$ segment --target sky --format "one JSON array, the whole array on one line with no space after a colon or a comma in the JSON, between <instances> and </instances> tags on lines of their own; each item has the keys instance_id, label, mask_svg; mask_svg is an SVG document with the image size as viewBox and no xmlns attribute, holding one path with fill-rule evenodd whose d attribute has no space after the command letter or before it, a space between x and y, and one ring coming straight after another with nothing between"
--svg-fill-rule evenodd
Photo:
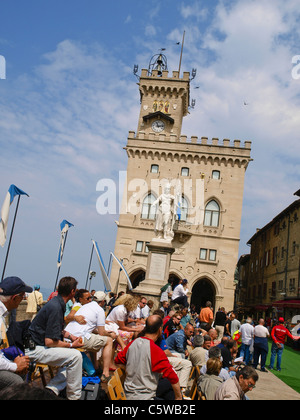
<instances>
[{"instance_id":1,"label":"sky","mask_svg":"<svg viewBox=\"0 0 300 420\"><path fill-rule=\"evenodd\" d=\"M182 72L197 68L197 75L191 84L191 98L196 100L196 106L184 120L182 134L189 136L252 141L252 160L246 172L240 248L240 255L250 251L247 243L257 229L262 227L297 198L293 194L300 188L299 143L300 70L297 66L300 61L300 14L298 1L264 0L165 0L161 1L113 0L106 2L99 0L11 0L0 5L0 54L5 60L6 79L0 79L0 207L10 185L15 184L30 195L21 199L5 276L17 275L30 285L39 284L44 295L53 290L57 273L56 265L60 236L60 222L65 219L75 225L69 230L60 276L71 275L78 279L80 287L85 287L93 239L97 241L106 266L116 238L118 214L101 215L97 212L96 203L102 192L97 190L98 181L105 178L114 180L118 186L119 172L127 169L127 156L124 150L129 130L136 131L140 106L137 80L132 72L134 64L147 69L151 57L165 47L169 71L178 69L182 37L185 30ZM0 251L0 268L4 263L8 242ZM102 283L98 273L91 286L100 290ZM10 233L16 202L11 207L9 226ZM94 256L91 268L99 273L97 260Z\"/></svg>"}]
</instances>

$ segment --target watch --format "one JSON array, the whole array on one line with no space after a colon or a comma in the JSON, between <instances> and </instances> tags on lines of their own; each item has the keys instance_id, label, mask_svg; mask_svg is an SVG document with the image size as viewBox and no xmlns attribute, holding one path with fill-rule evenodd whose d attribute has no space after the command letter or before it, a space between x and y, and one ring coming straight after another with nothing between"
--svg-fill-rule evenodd
<instances>
[{"instance_id":1,"label":"watch","mask_svg":"<svg viewBox=\"0 0 300 420\"><path fill-rule=\"evenodd\" d=\"M152 123L152 130L158 133L163 131L165 128L165 124L164 122L160 120L157 120Z\"/></svg>"}]
</instances>

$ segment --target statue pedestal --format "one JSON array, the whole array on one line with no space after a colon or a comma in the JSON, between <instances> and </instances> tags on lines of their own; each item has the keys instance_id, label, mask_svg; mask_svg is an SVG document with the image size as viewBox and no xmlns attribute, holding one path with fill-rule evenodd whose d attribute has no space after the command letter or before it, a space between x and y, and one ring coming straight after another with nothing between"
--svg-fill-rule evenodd
<instances>
[{"instance_id":1,"label":"statue pedestal","mask_svg":"<svg viewBox=\"0 0 300 420\"><path fill-rule=\"evenodd\" d=\"M171 241L160 239L154 239L147 245L149 250L148 258L146 275L145 280L133 291L140 293L157 297L161 296L161 288L168 282L169 276L169 272L172 254L175 252L175 248L172 246Z\"/></svg>"}]
</instances>

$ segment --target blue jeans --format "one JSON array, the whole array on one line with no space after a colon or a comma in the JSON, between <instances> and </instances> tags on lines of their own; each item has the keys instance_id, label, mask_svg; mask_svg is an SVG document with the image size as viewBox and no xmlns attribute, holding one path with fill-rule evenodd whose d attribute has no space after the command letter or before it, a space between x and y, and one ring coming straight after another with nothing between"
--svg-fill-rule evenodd
<instances>
[{"instance_id":1,"label":"blue jeans","mask_svg":"<svg viewBox=\"0 0 300 420\"><path fill-rule=\"evenodd\" d=\"M272 344L271 353L270 368L273 369L274 367L276 355L277 355L277 370L281 370L281 364L282 354L284 349L284 345L282 343L280 348L273 342Z\"/></svg>"},{"instance_id":2,"label":"blue jeans","mask_svg":"<svg viewBox=\"0 0 300 420\"><path fill-rule=\"evenodd\" d=\"M244 363L247 365L249 365L250 355L250 345L242 344L241 347L240 353L240 357L243 357L244 359Z\"/></svg>"}]
</instances>

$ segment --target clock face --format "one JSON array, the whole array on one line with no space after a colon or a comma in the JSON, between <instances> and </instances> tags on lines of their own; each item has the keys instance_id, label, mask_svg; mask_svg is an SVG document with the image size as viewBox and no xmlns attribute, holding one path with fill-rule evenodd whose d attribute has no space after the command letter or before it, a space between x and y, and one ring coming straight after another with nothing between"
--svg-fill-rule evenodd
<instances>
[{"instance_id":1,"label":"clock face","mask_svg":"<svg viewBox=\"0 0 300 420\"><path fill-rule=\"evenodd\" d=\"M152 130L158 133L162 132L165 128L165 126L164 122L160 120L157 120L152 123Z\"/></svg>"}]
</instances>

